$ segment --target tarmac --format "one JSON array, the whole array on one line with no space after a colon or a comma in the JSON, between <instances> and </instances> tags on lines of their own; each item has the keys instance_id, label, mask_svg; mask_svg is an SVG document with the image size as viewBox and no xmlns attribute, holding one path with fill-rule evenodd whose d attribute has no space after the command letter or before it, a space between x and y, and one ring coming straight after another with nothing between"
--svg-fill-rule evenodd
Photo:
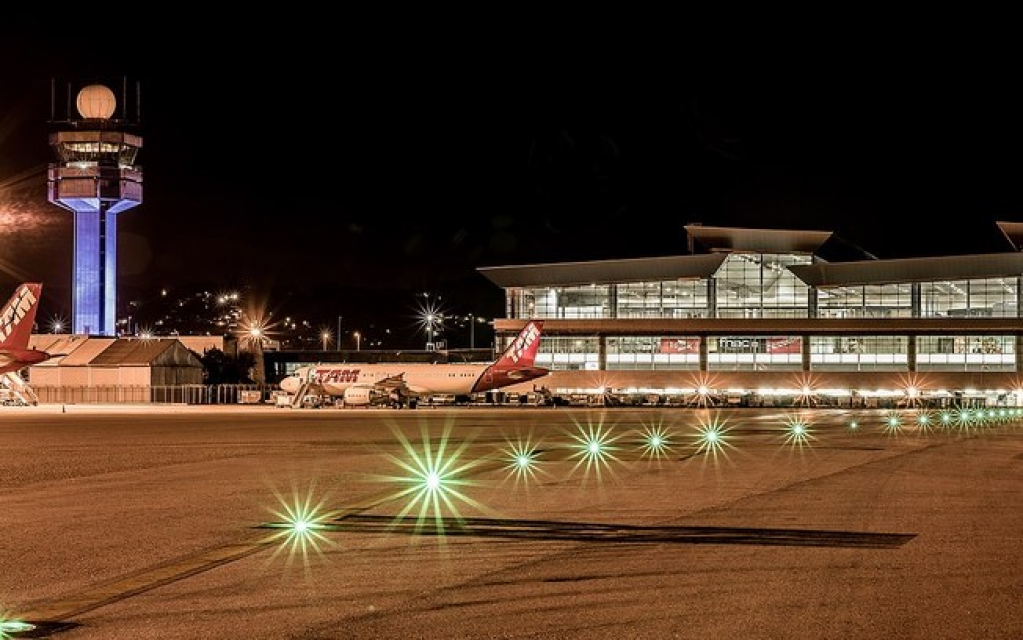
<instances>
[{"instance_id":1,"label":"tarmac","mask_svg":"<svg viewBox=\"0 0 1023 640\"><path fill-rule=\"evenodd\" d=\"M46 405L0 408L0 519L0 637L73 639L598 638L1023 638L1023 416L1013 410L947 415L923 410L882 411L727 409L426 408L414 410L281 409L263 405L191 406Z\"/></svg>"}]
</instances>

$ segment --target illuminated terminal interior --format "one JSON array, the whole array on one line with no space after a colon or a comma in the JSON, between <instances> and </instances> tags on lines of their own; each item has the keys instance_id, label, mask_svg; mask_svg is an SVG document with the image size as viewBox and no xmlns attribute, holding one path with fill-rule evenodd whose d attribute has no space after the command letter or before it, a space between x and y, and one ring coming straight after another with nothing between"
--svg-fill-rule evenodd
<instances>
[{"instance_id":1,"label":"illuminated terminal interior","mask_svg":"<svg viewBox=\"0 0 1023 640\"><path fill-rule=\"evenodd\" d=\"M657 258L479 268L480 273L505 290L507 317L494 322L500 337L509 338L529 317L546 320L537 364L553 370L545 385L556 394L656 395L659 403L791 404L808 402L854 406L924 403L1023 404L1021 297L1023 254L1016 250L1022 224L998 223L1013 249L1003 253L881 260L827 232L724 228L686 225L690 254Z\"/></svg>"}]
</instances>

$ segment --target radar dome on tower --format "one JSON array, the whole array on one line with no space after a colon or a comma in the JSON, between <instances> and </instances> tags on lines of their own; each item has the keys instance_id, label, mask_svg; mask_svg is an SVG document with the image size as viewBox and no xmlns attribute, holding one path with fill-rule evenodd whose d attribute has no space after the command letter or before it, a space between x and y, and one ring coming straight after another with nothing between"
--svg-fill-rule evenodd
<instances>
[{"instance_id":1,"label":"radar dome on tower","mask_svg":"<svg viewBox=\"0 0 1023 640\"><path fill-rule=\"evenodd\" d=\"M115 111L117 102L114 93L106 86L99 84L92 84L81 89L77 95L76 106L81 117L88 119L109 119Z\"/></svg>"}]
</instances>

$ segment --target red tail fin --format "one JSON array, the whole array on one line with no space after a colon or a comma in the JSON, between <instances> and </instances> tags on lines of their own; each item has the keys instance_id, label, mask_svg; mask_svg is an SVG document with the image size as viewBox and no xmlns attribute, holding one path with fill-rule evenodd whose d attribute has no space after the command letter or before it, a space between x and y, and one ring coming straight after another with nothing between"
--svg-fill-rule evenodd
<instances>
[{"instance_id":1,"label":"red tail fin","mask_svg":"<svg viewBox=\"0 0 1023 640\"><path fill-rule=\"evenodd\" d=\"M17 349L27 349L35 320L42 286L40 283L23 283L15 292L0 312L0 348Z\"/></svg>"},{"instance_id":2,"label":"red tail fin","mask_svg":"<svg viewBox=\"0 0 1023 640\"><path fill-rule=\"evenodd\" d=\"M493 367L497 369L505 369L527 367L533 367L539 347L543 324L543 320L532 320L524 327L518 335L509 345L494 364Z\"/></svg>"}]
</instances>

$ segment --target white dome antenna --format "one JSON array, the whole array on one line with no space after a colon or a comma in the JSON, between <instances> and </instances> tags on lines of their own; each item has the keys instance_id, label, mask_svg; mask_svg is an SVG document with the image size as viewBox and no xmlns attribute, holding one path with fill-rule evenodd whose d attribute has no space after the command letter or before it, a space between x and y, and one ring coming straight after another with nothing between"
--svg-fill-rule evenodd
<instances>
[{"instance_id":1,"label":"white dome antenna","mask_svg":"<svg viewBox=\"0 0 1023 640\"><path fill-rule=\"evenodd\" d=\"M81 89L77 95L76 104L79 114L86 119L108 119L114 114L117 104L116 98L112 90L102 84L92 84Z\"/></svg>"}]
</instances>

